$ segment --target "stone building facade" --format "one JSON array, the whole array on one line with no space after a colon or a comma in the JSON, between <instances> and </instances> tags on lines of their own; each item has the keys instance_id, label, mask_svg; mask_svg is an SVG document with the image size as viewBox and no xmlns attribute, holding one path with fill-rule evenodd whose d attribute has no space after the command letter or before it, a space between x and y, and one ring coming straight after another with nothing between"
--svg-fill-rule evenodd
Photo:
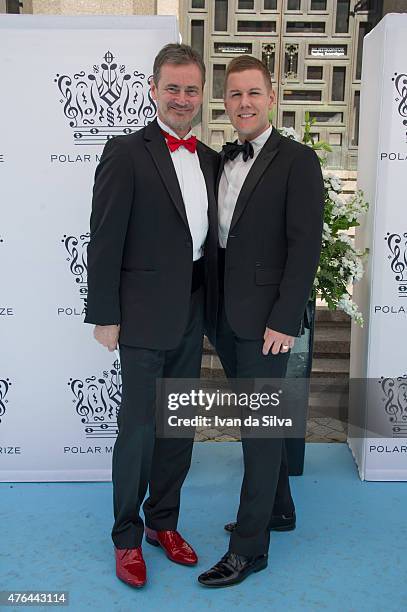
<instances>
[{"instance_id":1,"label":"stone building facade","mask_svg":"<svg viewBox=\"0 0 407 612\"><path fill-rule=\"evenodd\" d=\"M351 170L356 169L357 161L361 72L364 37L386 12L407 10L407 0L0 0L0 12L43 14L170 14L178 16L182 40L201 52L208 69L208 76L202 111L196 121L195 131L206 143L218 150L225 141L234 138L233 129L225 114L222 101L224 76L227 64L235 56L242 53L250 53L263 60L269 68L277 95L273 121L278 126L292 127L301 133L306 110L315 121L313 128L314 139L327 141L333 150L328 156L328 165L332 168Z\"/></svg>"}]
</instances>

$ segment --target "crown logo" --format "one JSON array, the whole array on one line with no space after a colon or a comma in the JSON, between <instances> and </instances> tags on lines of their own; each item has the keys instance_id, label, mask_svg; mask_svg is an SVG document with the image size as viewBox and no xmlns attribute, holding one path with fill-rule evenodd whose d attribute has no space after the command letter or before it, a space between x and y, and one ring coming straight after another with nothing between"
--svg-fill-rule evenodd
<instances>
[{"instance_id":1,"label":"crown logo","mask_svg":"<svg viewBox=\"0 0 407 612\"><path fill-rule=\"evenodd\" d=\"M0 424L6 411L6 404L8 403L8 399L6 397L8 393L9 389L12 384L8 378L6 379L0 379Z\"/></svg>"},{"instance_id":2,"label":"crown logo","mask_svg":"<svg viewBox=\"0 0 407 612\"><path fill-rule=\"evenodd\" d=\"M397 291L398 297L407 297L407 232L401 235L396 233L391 234L388 232L385 238L386 242L387 242L390 253L388 257L391 263L391 269L395 276L395 280L398 286Z\"/></svg>"},{"instance_id":3,"label":"crown logo","mask_svg":"<svg viewBox=\"0 0 407 612\"><path fill-rule=\"evenodd\" d=\"M74 132L73 135L75 144L86 145L105 144L106 141L114 136L131 133L148 124L156 116L156 106L150 91L151 75L146 79L145 75L137 70L127 71L125 65L115 62L115 56L108 50L103 57L101 63L93 65L92 73L88 74L83 70L71 76L57 74L54 80L62 96L60 101L63 105L64 114Z\"/></svg>"},{"instance_id":4,"label":"crown logo","mask_svg":"<svg viewBox=\"0 0 407 612\"><path fill-rule=\"evenodd\" d=\"M102 377L98 378L95 376L89 377L84 380L70 378L68 385L76 399L73 400L76 412L84 425L84 429L86 438L115 438L118 432L117 423L117 417L120 406L122 389L121 384L121 372L120 363L117 359L113 364L113 368L109 371L104 371Z\"/></svg>"},{"instance_id":5,"label":"crown logo","mask_svg":"<svg viewBox=\"0 0 407 612\"><path fill-rule=\"evenodd\" d=\"M381 386L384 396L382 400L385 404L384 408L386 413L389 415L389 420L392 426L393 437L407 437L407 374L396 378L385 378L383 377L378 381Z\"/></svg>"},{"instance_id":6,"label":"crown logo","mask_svg":"<svg viewBox=\"0 0 407 612\"><path fill-rule=\"evenodd\" d=\"M80 297L84 304L85 309L87 305L87 296L88 292L87 283L87 246L90 241L90 233L84 234L80 235L79 239L75 236L70 236L64 235L62 241L68 254L67 260L70 265L70 272L74 275L76 284L78 284Z\"/></svg>"}]
</instances>

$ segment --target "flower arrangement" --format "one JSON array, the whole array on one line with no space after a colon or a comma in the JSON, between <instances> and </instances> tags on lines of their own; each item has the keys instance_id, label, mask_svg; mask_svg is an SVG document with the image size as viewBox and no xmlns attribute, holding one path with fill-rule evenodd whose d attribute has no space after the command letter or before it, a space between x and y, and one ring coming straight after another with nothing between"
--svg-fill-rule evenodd
<instances>
[{"instance_id":1,"label":"flower arrangement","mask_svg":"<svg viewBox=\"0 0 407 612\"><path fill-rule=\"evenodd\" d=\"M312 298L319 296L326 302L330 310L341 309L363 327L363 319L362 315L348 290L349 285L361 279L364 273L363 264L367 251L360 251L355 249L353 241L347 233L349 229L360 225L359 218L368 211L368 205L361 190L357 190L354 195L346 197L342 194L343 184L340 178L332 172L328 172L324 167L326 163L326 156L317 153L331 151L328 144L322 141L315 142L311 132L311 127L315 121L309 119L309 113L306 113L304 135L302 140L293 128L282 128L278 130L281 134L310 146L316 151L321 162L325 191L324 221L320 262L314 283Z\"/></svg>"}]
</instances>

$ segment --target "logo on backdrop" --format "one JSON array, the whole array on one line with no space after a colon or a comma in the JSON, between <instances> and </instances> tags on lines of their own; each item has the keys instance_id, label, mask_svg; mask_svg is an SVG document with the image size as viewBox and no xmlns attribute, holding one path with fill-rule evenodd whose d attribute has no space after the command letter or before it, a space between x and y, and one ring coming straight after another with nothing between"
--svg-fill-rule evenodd
<instances>
[{"instance_id":1,"label":"logo on backdrop","mask_svg":"<svg viewBox=\"0 0 407 612\"><path fill-rule=\"evenodd\" d=\"M75 409L83 424L86 438L115 438L118 432L117 423L117 417L121 401L122 388L120 363L117 359L113 364L111 371L104 371L102 377L98 378L95 376L89 377L84 380L80 379L70 379L68 384L75 398L73 402L75 405Z\"/></svg>"},{"instance_id":2,"label":"logo on backdrop","mask_svg":"<svg viewBox=\"0 0 407 612\"><path fill-rule=\"evenodd\" d=\"M385 404L384 409L389 418L392 428L393 437L407 437L407 374L404 375L396 378L382 378L378 381L381 386L383 394L382 400Z\"/></svg>"},{"instance_id":3,"label":"logo on backdrop","mask_svg":"<svg viewBox=\"0 0 407 612\"><path fill-rule=\"evenodd\" d=\"M0 379L0 424L6 412L6 404L8 404L8 402L7 395L12 384L8 378L4 379Z\"/></svg>"},{"instance_id":4,"label":"logo on backdrop","mask_svg":"<svg viewBox=\"0 0 407 612\"><path fill-rule=\"evenodd\" d=\"M385 239L387 243L389 251L388 258L390 262L391 271L393 272L397 289L397 297L407 297L407 233L401 234L387 232Z\"/></svg>"},{"instance_id":5,"label":"logo on backdrop","mask_svg":"<svg viewBox=\"0 0 407 612\"><path fill-rule=\"evenodd\" d=\"M79 290L79 296L84 304L79 313L75 308L58 308L58 314L77 315L82 315L86 312L88 288L87 287L87 249L90 239L90 232L78 236L70 235L64 235L61 241L64 245L68 256L66 260L69 264L70 271L74 277Z\"/></svg>"},{"instance_id":6,"label":"logo on backdrop","mask_svg":"<svg viewBox=\"0 0 407 612\"><path fill-rule=\"evenodd\" d=\"M402 121L403 126L407 127L407 73L394 73L392 80L396 89L396 96L395 100L398 104L397 109ZM407 143L407 130L405 133Z\"/></svg>"},{"instance_id":7,"label":"logo on backdrop","mask_svg":"<svg viewBox=\"0 0 407 612\"><path fill-rule=\"evenodd\" d=\"M54 80L62 96L60 101L63 105L63 111L73 131L74 144L83 145L103 144L111 137L122 134L128 134L148 124L156 116L156 105L151 96L150 87L152 76L147 77L136 69L127 69L125 65L118 63L111 52L107 50L100 64L94 64L90 74L83 70L76 72L73 76L57 74Z\"/></svg>"}]
</instances>

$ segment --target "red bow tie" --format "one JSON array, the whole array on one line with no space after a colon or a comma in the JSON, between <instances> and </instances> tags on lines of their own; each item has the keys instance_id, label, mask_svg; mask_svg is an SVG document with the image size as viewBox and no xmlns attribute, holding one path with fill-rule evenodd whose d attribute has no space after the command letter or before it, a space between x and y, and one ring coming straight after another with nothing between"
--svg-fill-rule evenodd
<instances>
[{"instance_id":1,"label":"red bow tie","mask_svg":"<svg viewBox=\"0 0 407 612\"><path fill-rule=\"evenodd\" d=\"M172 152L176 150L181 146L183 146L192 153L195 153L197 146L197 139L194 135L187 139L179 139L169 134L162 130L162 132L165 137L170 151Z\"/></svg>"}]
</instances>

